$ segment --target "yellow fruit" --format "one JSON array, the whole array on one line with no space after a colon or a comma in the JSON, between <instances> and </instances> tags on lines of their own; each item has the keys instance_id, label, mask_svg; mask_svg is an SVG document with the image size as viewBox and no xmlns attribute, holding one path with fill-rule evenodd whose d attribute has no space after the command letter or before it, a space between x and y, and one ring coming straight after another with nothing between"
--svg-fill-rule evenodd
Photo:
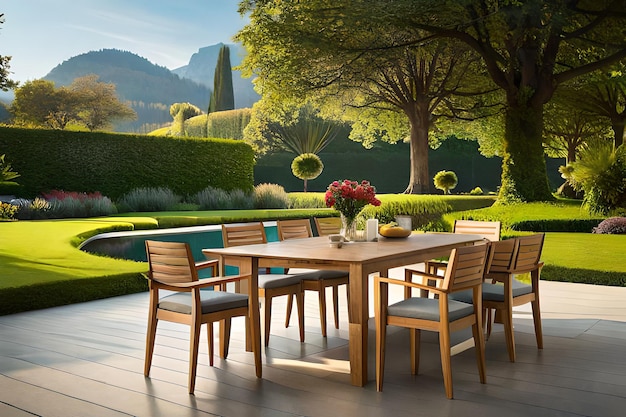
<instances>
[{"instance_id":1,"label":"yellow fruit","mask_svg":"<svg viewBox=\"0 0 626 417\"><path fill-rule=\"evenodd\" d=\"M385 237L407 237L411 234L411 230L404 229L396 224L386 224L379 227L379 234Z\"/></svg>"}]
</instances>

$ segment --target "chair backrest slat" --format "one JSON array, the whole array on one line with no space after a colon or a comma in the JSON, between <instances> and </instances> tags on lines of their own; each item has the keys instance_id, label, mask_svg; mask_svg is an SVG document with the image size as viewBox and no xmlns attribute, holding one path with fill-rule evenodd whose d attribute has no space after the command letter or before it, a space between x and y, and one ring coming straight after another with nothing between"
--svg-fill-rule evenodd
<instances>
[{"instance_id":1,"label":"chair backrest slat","mask_svg":"<svg viewBox=\"0 0 626 417\"><path fill-rule=\"evenodd\" d=\"M463 220L456 220L454 226L454 233L461 234L474 234L479 235L491 241L496 241L500 240L501 223L498 221L485 221Z\"/></svg>"},{"instance_id":2,"label":"chair backrest slat","mask_svg":"<svg viewBox=\"0 0 626 417\"><path fill-rule=\"evenodd\" d=\"M482 284L485 265L486 266L488 245L477 245L459 248L452 251L446 272L442 288L451 292L458 291Z\"/></svg>"},{"instance_id":3,"label":"chair backrest slat","mask_svg":"<svg viewBox=\"0 0 626 417\"><path fill-rule=\"evenodd\" d=\"M545 234L541 233L531 235L518 237L517 240L518 248L513 269L518 272L528 271L534 269L540 260Z\"/></svg>"},{"instance_id":4,"label":"chair backrest slat","mask_svg":"<svg viewBox=\"0 0 626 417\"><path fill-rule=\"evenodd\" d=\"M333 234L339 234L341 230L341 219L338 217L329 217L321 218L315 217L314 219L315 221L317 232L319 236L325 236Z\"/></svg>"},{"instance_id":5,"label":"chair backrest slat","mask_svg":"<svg viewBox=\"0 0 626 417\"><path fill-rule=\"evenodd\" d=\"M267 239L265 229L262 222L253 222L255 223L237 224L222 224L222 229L223 247L229 247L245 245L267 243Z\"/></svg>"},{"instance_id":6,"label":"chair backrest slat","mask_svg":"<svg viewBox=\"0 0 626 417\"><path fill-rule=\"evenodd\" d=\"M507 239L507 240L492 242L490 244L488 262L486 268L487 272L504 272L508 271L512 268L517 248L517 239Z\"/></svg>"},{"instance_id":7,"label":"chair backrest slat","mask_svg":"<svg viewBox=\"0 0 626 417\"><path fill-rule=\"evenodd\" d=\"M308 238L313 236L311 225L309 219L295 219L293 220L278 220L277 223L278 234L279 240L284 240L302 238Z\"/></svg>"},{"instance_id":8,"label":"chair backrest slat","mask_svg":"<svg viewBox=\"0 0 626 417\"><path fill-rule=\"evenodd\" d=\"M149 266L149 278L165 283L176 283L197 281L198 277L192 253L188 244L183 242L164 242L147 240L145 243Z\"/></svg>"}]
</instances>

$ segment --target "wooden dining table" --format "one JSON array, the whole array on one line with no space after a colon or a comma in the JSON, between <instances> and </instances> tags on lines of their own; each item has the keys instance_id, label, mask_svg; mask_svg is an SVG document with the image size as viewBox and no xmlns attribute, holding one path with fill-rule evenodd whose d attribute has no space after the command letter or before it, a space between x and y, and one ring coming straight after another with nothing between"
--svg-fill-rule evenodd
<instances>
[{"instance_id":1,"label":"wooden dining table","mask_svg":"<svg viewBox=\"0 0 626 417\"><path fill-rule=\"evenodd\" d=\"M389 238L379 237L377 241L369 242L347 242L340 248L330 246L328 237L317 237L224 248L203 249L203 254L210 259L218 259L222 269L227 265L239 267L239 274L251 274L247 290L250 297L250 342L247 348L255 353L255 361L260 362L261 341L258 290L258 280L259 268L276 267L340 270L349 271L349 350L351 381L354 386L364 386L368 379L368 363L369 275L375 272L388 277L388 269L419 263L434 258L449 255L452 249L463 246L470 245L483 240L481 236L446 233L415 233L406 238ZM261 378L261 366L257 366L257 376Z\"/></svg>"}]
</instances>

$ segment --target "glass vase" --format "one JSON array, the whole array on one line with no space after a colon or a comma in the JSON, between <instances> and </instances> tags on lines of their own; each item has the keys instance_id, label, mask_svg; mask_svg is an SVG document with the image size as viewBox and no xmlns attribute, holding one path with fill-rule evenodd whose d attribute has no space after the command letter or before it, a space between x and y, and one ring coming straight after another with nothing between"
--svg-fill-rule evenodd
<instances>
[{"instance_id":1,"label":"glass vase","mask_svg":"<svg viewBox=\"0 0 626 417\"><path fill-rule=\"evenodd\" d=\"M342 226L340 234L343 236L346 241L357 241L357 224L356 217L348 217L341 213L341 220Z\"/></svg>"}]
</instances>

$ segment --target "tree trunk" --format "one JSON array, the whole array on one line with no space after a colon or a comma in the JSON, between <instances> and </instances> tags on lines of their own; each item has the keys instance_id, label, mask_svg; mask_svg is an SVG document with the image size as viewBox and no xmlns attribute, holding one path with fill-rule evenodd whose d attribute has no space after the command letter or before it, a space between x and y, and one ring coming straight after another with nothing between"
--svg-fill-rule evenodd
<instances>
[{"instance_id":1,"label":"tree trunk","mask_svg":"<svg viewBox=\"0 0 626 417\"><path fill-rule=\"evenodd\" d=\"M418 115L419 110L415 109L415 114L407 114L410 122L410 176L409 183L404 193L407 194L426 194L430 192L430 183L428 163L428 153L429 149L428 140L429 114L426 107L426 115Z\"/></svg>"},{"instance_id":2,"label":"tree trunk","mask_svg":"<svg viewBox=\"0 0 626 417\"><path fill-rule=\"evenodd\" d=\"M615 121L617 120L612 121L612 128L614 132L614 142L615 148L616 148L623 144L624 138L625 124L626 120L622 119L618 121Z\"/></svg>"},{"instance_id":3,"label":"tree trunk","mask_svg":"<svg viewBox=\"0 0 626 417\"><path fill-rule=\"evenodd\" d=\"M544 152L542 144L543 116L543 105L534 108L526 105L507 108L505 131L505 153L503 159L501 187L498 198L502 201L549 201L554 199L549 187Z\"/></svg>"}]
</instances>

